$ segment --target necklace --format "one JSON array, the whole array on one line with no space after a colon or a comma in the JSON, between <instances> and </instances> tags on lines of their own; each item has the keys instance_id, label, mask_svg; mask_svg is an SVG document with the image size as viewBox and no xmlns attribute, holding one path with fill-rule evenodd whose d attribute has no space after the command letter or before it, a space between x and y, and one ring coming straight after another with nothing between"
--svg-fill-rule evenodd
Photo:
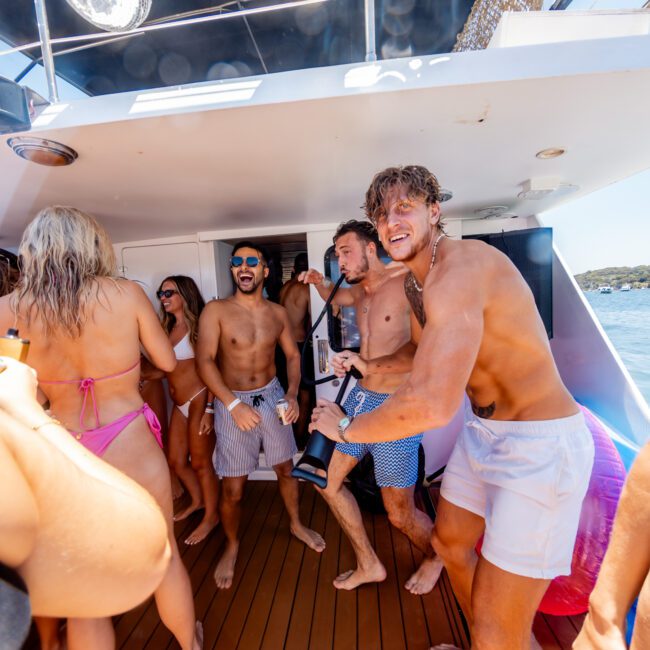
<instances>
[{"instance_id":1,"label":"necklace","mask_svg":"<svg viewBox=\"0 0 650 650\"><path fill-rule=\"evenodd\" d=\"M445 233L441 233L436 240L433 247L432 256L429 268L429 273L433 267L435 262L436 256L437 247L441 239L445 237ZM412 271L409 275L409 281L411 285L418 293L422 293L422 288L419 284Z\"/></svg>"}]
</instances>

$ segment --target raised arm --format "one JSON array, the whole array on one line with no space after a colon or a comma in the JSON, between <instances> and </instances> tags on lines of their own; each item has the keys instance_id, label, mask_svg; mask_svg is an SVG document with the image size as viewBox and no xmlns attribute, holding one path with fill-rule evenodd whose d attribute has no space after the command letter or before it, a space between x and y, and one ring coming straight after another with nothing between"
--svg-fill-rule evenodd
<instances>
[{"instance_id":1,"label":"raised arm","mask_svg":"<svg viewBox=\"0 0 650 650\"><path fill-rule=\"evenodd\" d=\"M299 274L298 281L313 285L323 300L327 300L332 290L334 284L331 280L315 269L310 269ZM353 288L339 288L336 293L332 301L332 305L345 306L353 306L355 301L355 294Z\"/></svg>"},{"instance_id":2,"label":"raised arm","mask_svg":"<svg viewBox=\"0 0 650 650\"><path fill-rule=\"evenodd\" d=\"M483 290L476 283L468 282L465 274L448 273L436 281L435 289L425 283L424 302L426 321L414 359L411 374L395 393L377 409L357 417L346 430L346 438L354 442L380 442L400 439L421 431L447 424L459 407L478 354L483 331ZM341 416L339 408L325 401L319 401L319 407L311 425L334 440L338 440L337 424Z\"/></svg>"},{"instance_id":3,"label":"raised arm","mask_svg":"<svg viewBox=\"0 0 650 650\"><path fill-rule=\"evenodd\" d=\"M121 281L126 282L135 305L139 331L139 337L142 344L152 365L165 373L173 371L177 362L169 339L162 327L153 306L140 286L133 282L127 281Z\"/></svg>"}]
</instances>

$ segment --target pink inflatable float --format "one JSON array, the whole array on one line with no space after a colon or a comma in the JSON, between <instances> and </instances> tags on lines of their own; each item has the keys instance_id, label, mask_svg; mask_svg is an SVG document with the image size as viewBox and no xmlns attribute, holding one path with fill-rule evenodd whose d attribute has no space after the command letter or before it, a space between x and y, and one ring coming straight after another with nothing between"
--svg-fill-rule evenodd
<instances>
[{"instance_id":1,"label":"pink inflatable float","mask_svg":"<svg viewBox=\"0 0 650 650\"><path fill-rule=\"evenodd\" d=\"M592 473L587 493L582 508L577 538L573 555L571 575L559 577L552 581L539 607L540 612L555 615L574 615L587 611L589 596L594 586L609 540L617 505L626 475L623 464L606 428L588 409L581 407L594 440L595 456Z\"/></svg>"}]
</instances>

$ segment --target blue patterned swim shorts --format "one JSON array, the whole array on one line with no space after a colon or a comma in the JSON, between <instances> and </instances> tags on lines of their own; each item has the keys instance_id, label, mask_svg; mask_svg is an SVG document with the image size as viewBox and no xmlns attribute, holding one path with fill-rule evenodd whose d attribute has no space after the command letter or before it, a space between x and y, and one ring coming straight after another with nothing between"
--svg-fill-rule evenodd
<instances>
[{"instance_id":1,"label":"blue patterned swim shorts","mask_svg":"<svg viewBox=\"0 0 650 650\"><path fill-rule=\"evenodd\" d=\"M373 443L336 443L336 449L340 452L360 460L368 453L372 455L374 462L375 478L379 487L393 487L406 488L415 484L418 476L418 450L422 437L422 433L396 441ZM368 390L357 384L351 391L342 407L349 417L355 417L359 414L372 411L383 403L391 395Z\"/></svg>"}]
</instances>

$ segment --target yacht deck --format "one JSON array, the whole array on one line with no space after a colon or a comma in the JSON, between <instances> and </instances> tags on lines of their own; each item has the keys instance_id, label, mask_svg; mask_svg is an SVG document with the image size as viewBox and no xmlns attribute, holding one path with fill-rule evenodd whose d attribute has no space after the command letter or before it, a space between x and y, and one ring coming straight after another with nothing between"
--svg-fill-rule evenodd
<instances>
[{"instance_id":1,"label":"yacht deck","mask_svg":"<svg viewBox=\"0 0 650 650\"><path fill-rule=\"evenodd\" d=\"M328 547L322 555L312 552L289 534L288 521L275 481L250 481L243 504L242 541L233 587L226 591L217 591L211 575L224 543L224 534L220 527L202 544L190 547L181 542L199 521L199 514L175 526L184 561L190 573L198 618L203 621L206 649L310 649L424 649L439 643L452 643L464 648L470 648L466 628L445 573L432 593L422 597L413 596L402 587L420 560L420 554L403 535L390 526L386 516L363 513L366 528L388 573L387 581L376 585L366 585L353 592L338 591L332 587L333 577L354 565L353 553L350 545L322 498L309 485L301 484L301 509L303 520L319 531L323 531ZM117 646L126 650L157 650L179 647L160 621L152 599L115 620ZM534 630L544 650L569 649L583 617L554 617L538 615ZM438 491L431 489L434 501Z\"/></svg>"}]
</instances>

